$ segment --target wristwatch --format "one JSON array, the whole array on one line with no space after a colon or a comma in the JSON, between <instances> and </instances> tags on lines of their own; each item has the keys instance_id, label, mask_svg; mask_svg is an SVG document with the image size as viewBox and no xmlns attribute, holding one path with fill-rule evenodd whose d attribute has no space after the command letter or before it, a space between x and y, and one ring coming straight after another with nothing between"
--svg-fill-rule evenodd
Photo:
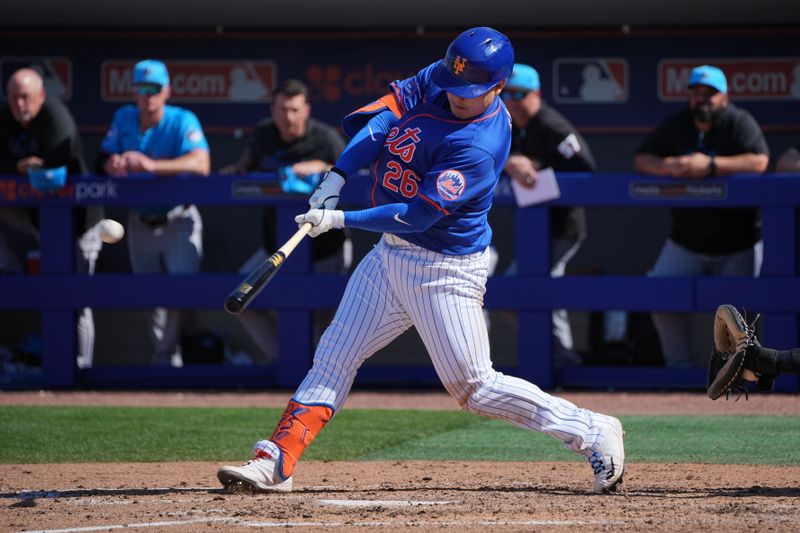
<instances>
[{"instance_id":1,"label":"wristwatch","mask_svg":"<svg viewBox=\"0 0 800 533\"><path fill-rule=\"evenodd\" d=\"M710 156L709 167L709 176L716 176L717 172L717 167L715 158L715 154Z\"/></svg>"}]
</instances>

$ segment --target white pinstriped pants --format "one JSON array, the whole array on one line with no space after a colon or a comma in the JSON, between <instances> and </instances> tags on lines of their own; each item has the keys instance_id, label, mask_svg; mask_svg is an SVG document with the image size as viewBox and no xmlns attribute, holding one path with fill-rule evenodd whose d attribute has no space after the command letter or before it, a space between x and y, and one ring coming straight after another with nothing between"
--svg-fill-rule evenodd
<instances>
[{"instance_id":1,"label":"white pinstriped pants","mask_svg":"<svg viewBox=\"0 0 800 533\"><path fill-rule=\"evenodd\" d=\"M366 359L413 325L421 336L438 375L446 389L465 410L489 417L502 419L524 428L543 432L564 443L569 450L580 451L592 446L608 427L606 417L578 407L563 399L549 395L527 381L497 372L492 368L487 330L482 310L489 260L488 251L462 256L443 255L411 244L388 233L361 261L352 275L333 321L322 336L315 354L313 366L292 398L304 404L326 404L337 413L345 401L359 367Z\"/></svg>"}]
</instances>

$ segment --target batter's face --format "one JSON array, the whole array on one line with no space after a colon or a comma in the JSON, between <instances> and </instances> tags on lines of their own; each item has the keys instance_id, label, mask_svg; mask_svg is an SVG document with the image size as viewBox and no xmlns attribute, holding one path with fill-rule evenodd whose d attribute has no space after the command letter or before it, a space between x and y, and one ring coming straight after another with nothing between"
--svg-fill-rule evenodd
<instances>
[{"instance_id":1,"label":"batter's face","mask_svg":"<svg viewBox=\"0 0 800 533\"><path fill-rule=\"evenodd\" d=\"M505 85L505 81L502 81L495 87L479 97L473 98L463 98L448 92L447 96L450 106L452 114L458 118L464 120L473 118L479 116L491 105L494 100L500 93Z\"/></svg>"},{"instance_id":2,"label":"batter's face","mask_svg":"<svg viewBox=\"0 0 800 533\"><path fill-rule=\"evenodd\" d=\"M45 93L41 77L33 71L28 69L22 69L10 78L7 88L8 101L11 113L15 120L24 127L27 127L36 117L39 113L45 100Z\"/></svg>"},{"instance_id":3,"label":"batter's face","mask_svg":"<svg viewBox=\"0 0 800 533\"><path fill-rule=\"evenodd\" d=\"M272 106L272 115L279 132L281 138L284 142L291 143L296 141L305 135L306 130L311 108L304 95L287 96L282 94L278 94Z\"/></svg>"}]
</instances>

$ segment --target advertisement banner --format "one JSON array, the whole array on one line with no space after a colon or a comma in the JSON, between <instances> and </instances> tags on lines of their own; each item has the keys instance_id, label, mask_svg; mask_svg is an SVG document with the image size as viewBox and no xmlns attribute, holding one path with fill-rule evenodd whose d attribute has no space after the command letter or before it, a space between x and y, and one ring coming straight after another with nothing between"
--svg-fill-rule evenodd
<instances>
[{"instance_id":1,"label":"advertisement banner","mask_svg":"<svg viewBox=\"0 0 800 533\"><path fill-rule=\"evenodd\" d=\"M313 116L336 126L347 113L386 94L390 81L403 78L440 59L456 32L282 33L256 33L225 39L206 32L126 32L118 36L105 32L60 32L56 38L45 32L0 32L2 89L13 70L32 64L43 73L48 92L64 98L82 128L100 130L107 127L117 107L132 101L131 66L140 59L157 58L168 63L172 84L171 103L192 109L211 133L252 127L268 114L274 90L283 79L297 78L309 85ZM706 63L718 66L726 73L732 101L751 112L765 130L800 131L800 55L800 33L769 30L721 30L709 34L680 29L635 35L616 32L511 32L516 60L539 70L543 98L580 128L597 132L642 132L686 104L686 81L692 68Z\"/></svg>"}]
</instances>

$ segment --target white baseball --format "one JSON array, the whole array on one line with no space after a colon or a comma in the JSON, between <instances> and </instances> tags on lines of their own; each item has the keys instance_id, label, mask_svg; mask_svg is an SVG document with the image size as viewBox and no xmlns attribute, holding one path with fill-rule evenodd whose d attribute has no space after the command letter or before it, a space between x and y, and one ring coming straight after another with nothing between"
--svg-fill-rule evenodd
<instances>
[{"instance_id":1,"label":"white baseball","mask_svg":"<svg viewBox=\"0 0 800 533\"><path fill-rule=\"evenodd\" d=\"M118 222L112 219L104 219L100 222L99 229L99 233L101 240L105 243L112 244L118 242L124 235L125 231L123 226Z\"/></svg>"}]
</instances>

